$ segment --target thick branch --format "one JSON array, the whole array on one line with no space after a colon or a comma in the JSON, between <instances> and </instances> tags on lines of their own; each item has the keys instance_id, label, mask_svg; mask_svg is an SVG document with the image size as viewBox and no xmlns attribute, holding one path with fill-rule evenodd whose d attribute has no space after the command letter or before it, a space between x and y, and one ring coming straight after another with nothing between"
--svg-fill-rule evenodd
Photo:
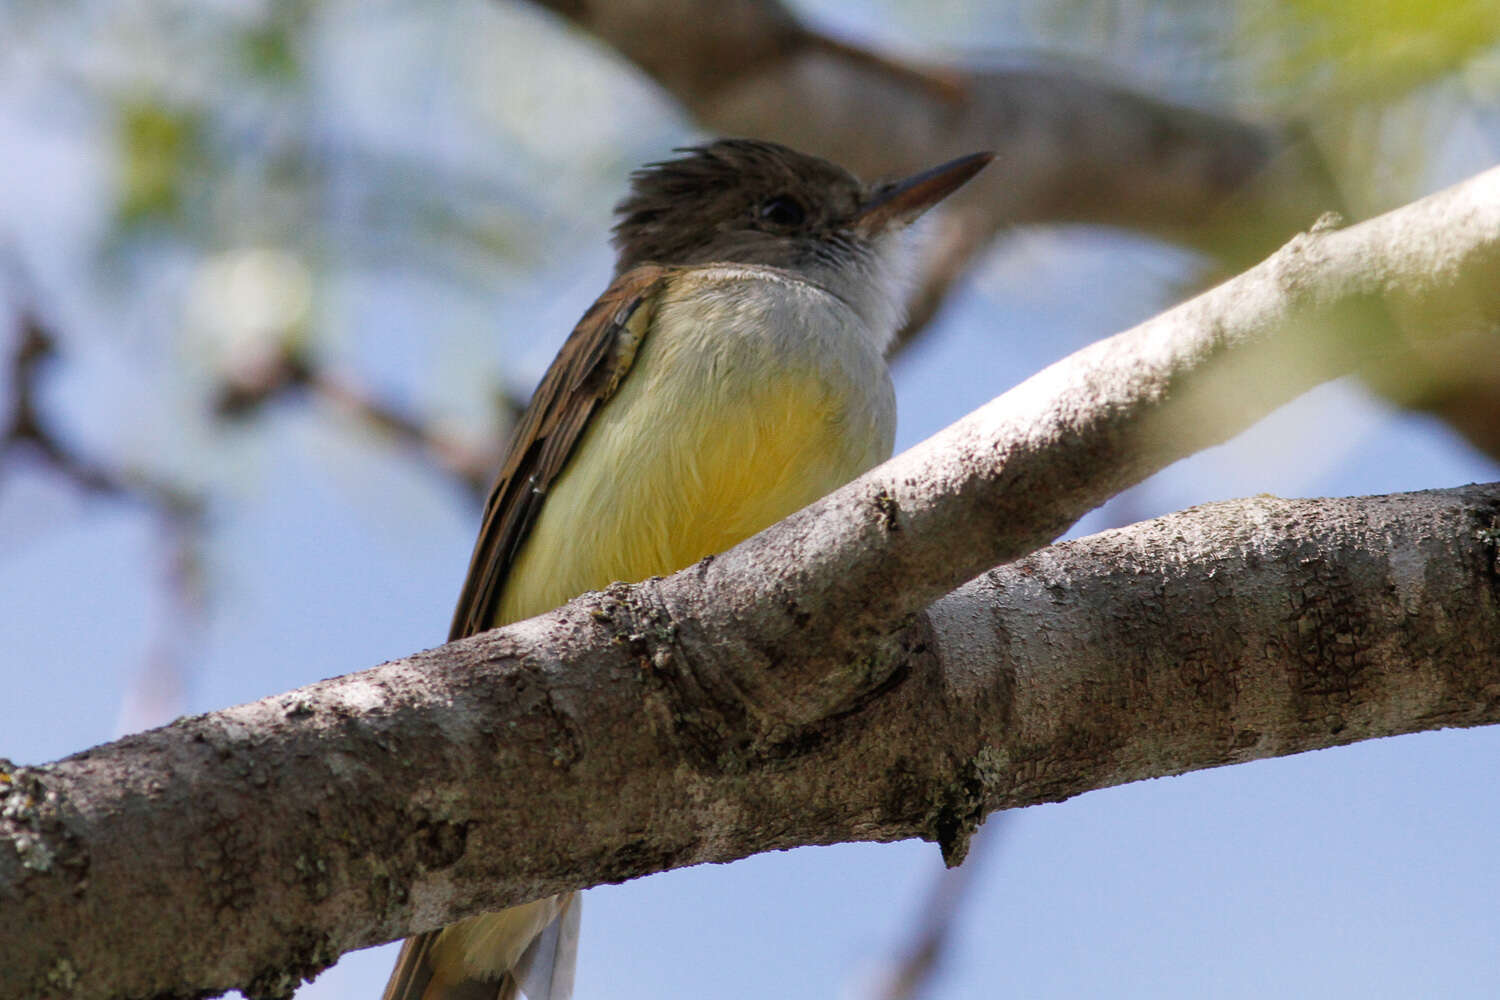
<instances>
[{"instance_id":1,"label":"thick branch","mask_svg":"<svg viewBox=\"0 0 1500 1000\"><path fill-rule=\"evenodd\" d=\"M1388 292L1435 333L1493 328L1500 311L1493 275L1500 241L1500 170L1366 224L1304 235L1261 266L1161 317L1061 362L952 428L730 552L669 578L590 596L554 613L395 664L121 741L46 768L13 773L0 817L14 849L0 852L0 977L8 992L110 996L232 988L277 995L343 951L554 890L800 843L931 834L955 858L982 812L1144 776L1435 725L1496 721L1495 492L1438 494L1358 507L1355 529L1318 504L1272 518L1252 506L1228 518L1243 530L1180 559L1183 585L1196 578L1220 601L1248 601L1225 646L1208 643L1209 624L1166 615L1184 599L1100 617L1164 658L1122 673L1038 672L1048 637L1000 614L1004 656L1021 649L1036 660L958 661L945 649L982 648L984 624L968 590L920 621L921 609L986 566L1025 554L1121 487L1236 430L1307 386L1381 350L1359 338L1361 312ZM1243 574L1281 573L1262 587L1231 589L1218 569L1243 548ZM1252 621L1282 638L1242 649ZM1191 541L1207 530L1187 516L1168 530ZM1005 591L1053 571L1037 559ZM1103 572L1133 563L1112 549ZM1317 366L1289 361L1293 347Z\"/></svg>"},{"instance_id":2,"label":"thick branch","mask_svg":"<svg viewBox=\"0 0 1500 1000\"><path fill-rule=\"evenodd\" d=\"M1025 555L1053 539L1085 512L1179 458L1225 440L1307 388L1388 352L1369 317L1391 308L1439 336L1500 329L1500 287L1491 279L1500 265L1500 168L1419 202L1347 230L1319 229L1299 237L1259 266L1140 326L1073 354L930 439L703 567L698 575L738 597L690 615L683 608L695 592L670 580L662 586L661 611L677 625L676 643L716 666L738 624L756 608L784 607L781 618L723 660L754 664L748 671L729 666L710 682L767 718L767 739L780 727L827 716L880 682L883 668L870 649L898 623L986 568ZM788 670L809 631L827 643L828 663L861 664L865 670Z\"/></svg>"},{"instance_id":3,"label":"thick branch","mask_svg":"<svg viewBox=\"0 0 1500 1000\"><path fill-rule=\"evenodd\" d=\"M628 632L629 588L590 597L549 616L365 672L153 731L47 767L8 772L3 823L15 849L0 853L0 983L6 995L132 996L230 988L280 994L343 952L538 894L800 844L926 836L953 848L988 810L1054 800L1106 785L1421 729L1500 722L1500 485L1386 498L1310 501L1262 499L1215 505L1049 549L961 589L905 634L903 660L883 695L757 755L743 752L733 728L704 729L722 707L713 694L685 686L658 639Z\"/></svg>"}]
</instances>

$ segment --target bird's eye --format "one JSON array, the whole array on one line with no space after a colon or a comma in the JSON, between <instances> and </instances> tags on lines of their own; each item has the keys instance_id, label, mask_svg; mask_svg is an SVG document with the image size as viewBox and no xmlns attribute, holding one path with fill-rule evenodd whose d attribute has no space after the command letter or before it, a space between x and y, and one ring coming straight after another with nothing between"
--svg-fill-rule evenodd
<instances>
[{"instance_id":1,"label":"bird's eye","mask_svg":"<svg viewBox=\"0 0 1500 1000\"><path fill-rule=\"evenodd\" d=\"M764 221L776 226L791 227L802 224L805 220L805 210L799 202L790 196L782 195L770 199L762 204L759 209L759 217Z\"/></svg>"}]
</instances>

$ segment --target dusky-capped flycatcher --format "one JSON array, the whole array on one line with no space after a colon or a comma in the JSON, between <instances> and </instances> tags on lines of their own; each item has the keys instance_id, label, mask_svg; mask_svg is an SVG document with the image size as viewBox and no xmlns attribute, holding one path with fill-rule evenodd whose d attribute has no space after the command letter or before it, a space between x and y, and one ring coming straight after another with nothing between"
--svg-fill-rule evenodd
<instances>
[{"instance_id":1,"label":"dusky-capped flycatcher","mask_svg":"<svg viewBox=\"0 0 1500 1000\"><path fill-rule=\"evenodd\" d=\"M637 170L615 226L616 277L568 337L520 420L491 496L450 632L451 640L549 611L583 592L673 572L731 546L825 495L891 455L896 403L884 356L901 320L898 232L985 167L992 154L969 155L901 181L867 186L833 163L768 142L733 138L679 151L686 155ZM386 990L384 1000L511 1000L520 989L532 1000L566 1000L571 996L580 907L577 895L567 893L463 921L407 940Z\"/></svg>"}]
</instances>

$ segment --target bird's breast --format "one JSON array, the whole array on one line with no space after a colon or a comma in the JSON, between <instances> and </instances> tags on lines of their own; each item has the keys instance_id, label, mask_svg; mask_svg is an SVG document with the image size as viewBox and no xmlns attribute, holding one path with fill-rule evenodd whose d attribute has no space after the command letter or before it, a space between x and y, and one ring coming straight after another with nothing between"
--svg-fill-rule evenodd
<instances>
[{"instance_id":1,"label":"bird's breast","mask_svg":"<svg viewBox=\"0 0 1500 1000\"><path fill-rule=\"evenodd\" d=\"M831 491L889 456L894 434L894 394L880 348L890 331L871 331L848 304L817 286L772 269L712 265L678 272L663 292L639 354L615 395L596 413L552 488L504 586L499 621L513 621L549 610L588 590L674 571L729 547Z\"/></svg>"}]
</instances>

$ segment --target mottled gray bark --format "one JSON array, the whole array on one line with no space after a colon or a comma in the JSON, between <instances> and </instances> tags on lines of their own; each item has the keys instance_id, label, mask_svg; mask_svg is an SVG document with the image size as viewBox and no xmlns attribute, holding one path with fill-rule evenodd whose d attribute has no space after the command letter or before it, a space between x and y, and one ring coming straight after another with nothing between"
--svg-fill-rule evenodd
<instances>
[{"instance_id":1,"label":"mottled gray bark","mask_svg":"<svg viewBox=\"0 0 1500 1000\"><path fill-rule=\"evenodd\" d=\"M735 694L703 685L704 670L671 641L672 621L639 610L655 585L590 596L561 612L364 672L135 736L44 768L7 771L2 825L15 850L0 851L0 994L116 998L239 988L279 995L344 952L544 893L801 844L920 836L939 839L952 858L985 813L1139 779L1424 729L1500 722L1500 485L1395 497L1310 501L1261 499L1213 505L1046 550L959 589L901 634L893 671L880 688L835 716L790 729L784 742L749 741ZM821 662L810 636L803 659Z\"/></svg>"},{"instance_id":2,"label":"mottled gray bark","mask_svg":"<svg viewBox=\"0 0 1500 1000\"><path fill-rule=\"evenodd\" d=\"M1494 329L1500 316L1500 171L1354 228L1307 233L1260 266L1175 310L1063 361L936 437L739 547L669 578L588 596L557 612L395 663L133 737L42 768L6 769L0 813L0 994L98 997L243 989L277 995L343 952L548 892L797 844L929 835L955 860L984 812L1145 777L1392 733L1500 719L1496 538L1500 531L1496 488L1360 501L1252 501L1203 509L1038 554L932 603L985 568L1036 550L1089 508L1168 462L1224 438L1309 385L1384 351L1362 335L1361 316L1376 304L1421 319L1434 336Z\"/></svg>"}]
</instances>

